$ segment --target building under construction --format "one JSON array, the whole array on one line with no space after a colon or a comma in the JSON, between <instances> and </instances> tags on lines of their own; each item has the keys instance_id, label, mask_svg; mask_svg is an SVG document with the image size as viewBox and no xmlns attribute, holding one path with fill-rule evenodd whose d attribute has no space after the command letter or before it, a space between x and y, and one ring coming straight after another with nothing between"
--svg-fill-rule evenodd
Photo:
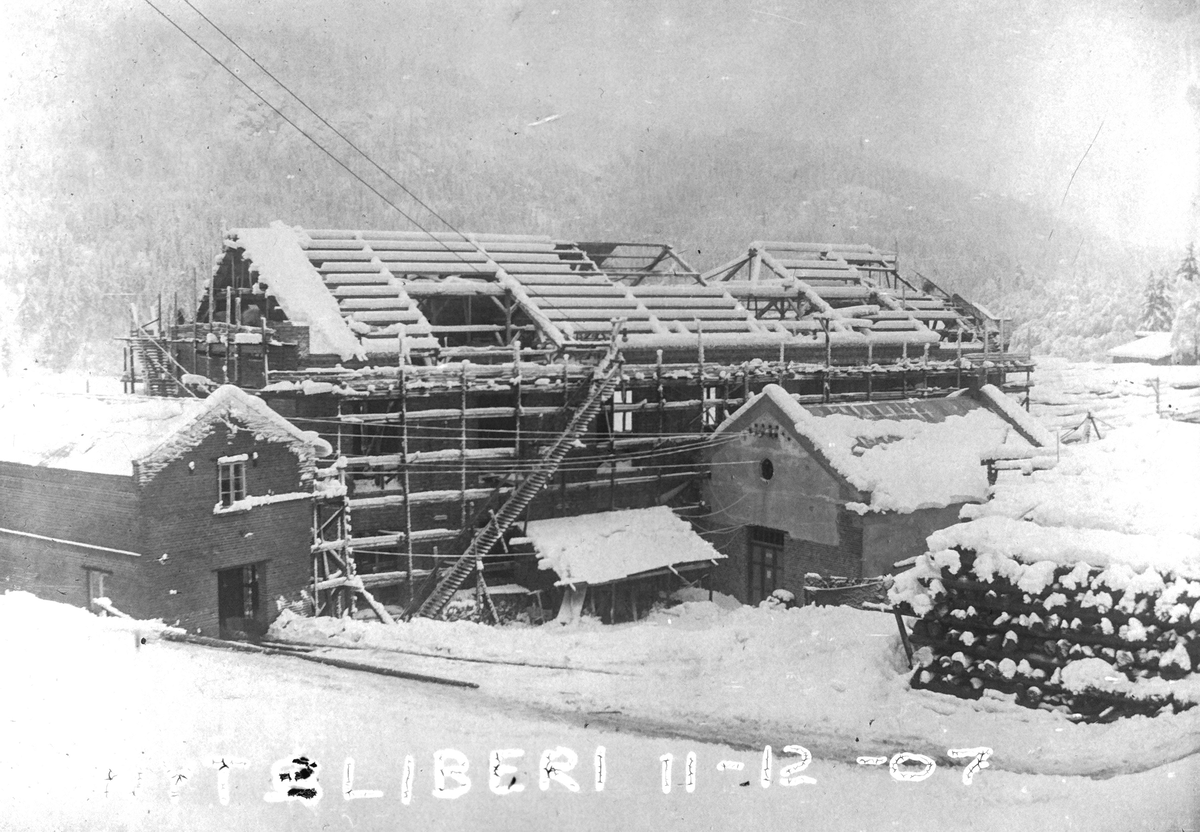
<instances>
[{"instance_id":1,"label":"building under construction","mask_svg":"<svg viewBox=\"0 0 1200 832\"><path fill-rule=\"evenodd\" d=\"M778 385L801 404L931 398L990 383L1008 391L1028 390L1029 358L1007 353L1005 321L924 279L902 277L894 256L863 245L757 242L718 269L698 274L668 244L567 242L539 236L299 229L276 224L230 231L197 308L134 323L127 349L128 387L159 395L198 395L227 382L254 393L301 429L318 431L335 449L335 462L319 470L312 526L313 601L319 614L373 596L410 614L441 615L459 589L474 586L486 617L496 615L491 588L523 587L551 611L553 586L562 587L608 621L638 615L661 589L700 579L717 556L711 546L684 547L666 563L648 556L584 580L538 546L539 524L558 518L664 506L693 521L706 515L699 485L708 474L703 451L718 425L768 384Z\"/></svg>"}]
</instances>

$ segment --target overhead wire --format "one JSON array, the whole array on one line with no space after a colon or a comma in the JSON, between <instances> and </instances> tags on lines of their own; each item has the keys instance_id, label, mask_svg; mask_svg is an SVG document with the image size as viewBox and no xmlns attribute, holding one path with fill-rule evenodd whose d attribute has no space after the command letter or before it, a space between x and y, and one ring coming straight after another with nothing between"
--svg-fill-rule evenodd
<instances>
[{"instance_id":1,"label":"overhead wire","mask_svg":"<svg viewBox=\"0 0 1200 832\"><path fill-rule=\"evenodd\" d=\"M239 44L218 25L188 0L182 1L289 95L389 180L465 242L490 259L491 255L483 246L452 224L380 165L368 154L332 124ZM150 0L143 0L153 9L265 104L358 181L432 240L477 274L484 275L488 273L468 260L390 200L275 106ZM535 295L549 307L569 318L563 310L541 292L521 281L522 289ZM586 253L580 252L586 260Z\"/></svg>"},{"instance_id":2,"label":"overhead wire","mask_svg":"<svg viewBox=\"0 0 1200 832\"><path fill-rule=\"evenodd\" d=\"M321 417L296 417L295 421L310 425L328 425L351 429L362 427L381 432L375 435L398 436L405 426L401 419L385 422L360 422ZM562 430L526 430L523 426L520 431L510 428L488 428L471 426L470 431L473 436L493 436L497 438L507 438L516 436L552 439L561 435ZM461 427L421 424L407 424L409 438L441 438L461 435ZM675 432L641 432L613 432L612 437L616 442L657 438L662 439L708 435L696 430L682 430ZM609 441L609 432L605 431L604 442ZM480 417L468 417L473 421ZM402 415L397 411L397 418Z\"/></svg>"},{"instance_id":3,"label":"overhead wire","mask_svg":"<svg viewBox=\"0 0 1200 832\"><path fill-rule=\"evenodd\" d=\"M263 95L155 4L152 0L142 0L231 76L329 158L421 231L437 241L436 236L384 195L321 143L316 138L306 131Z\"/></svg>"},{"instance_id":4,"label":"overhead wire","mask_svg":"<svg viewBox=\"0 0 1200 832\"><path fill-rule=\"evenodd\" d=\"M354 142L306 102L279 78L261 63L217 24L206 15L189 0L182 1L259 69L315 117L401 190L449 229L459 235L465 242L470 242L459 230L439 213L380 165Z\"/></svg>"}]
</instances>

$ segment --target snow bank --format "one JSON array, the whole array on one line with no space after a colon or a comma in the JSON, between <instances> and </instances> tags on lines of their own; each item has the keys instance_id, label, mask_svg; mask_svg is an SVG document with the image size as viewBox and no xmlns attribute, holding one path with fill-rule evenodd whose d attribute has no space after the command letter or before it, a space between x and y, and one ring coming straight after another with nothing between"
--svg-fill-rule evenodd
<instances>
[{"instance_id":1,"label":"snow bank","mask_svg":"<svg viewBox=\"0 0 1200 832\"><path fill-rule=\"evenodd\" d=\"M892 616L841 607L751 608L693 590L676 594L685 603L656 609L641 622L609 626L588 619L571 626L488 625L420 619L396 625L333 618L307 619L284 612L272 627L271 637L298 642L359 649L358 661L399 652L488 661L474 676L484 693L527 706L583 711L618 712L669 734L680 726L704 726L750 742L781 742L780 737L793 738L832 754L919 752L942 758L947 748L985 746L995 748L994 764L1001 770L1077 774L1146 769L1200 750L1200 720L1195 713L1132 718L1108 725L1077 725L1061 714L1023 708L1003 699L962 700L910 688L906 664ZM447 665L460 677L476 664ZM539 677L545 667L576 670Z\"/></svg>"},{"instance_id":2,"label":"snow bank","mask_svg":"<svg viewBox=\"0 0 1200 832\"><path fill-rule=\"evenodd\" d=\"M7 720L4 744L7 749L20 749L26 763L32 765L41 758L61 760L91 756L116 762L116 755L126 753L125 745L151 730L154 719L139 708L140 692L153 686L153 676L139 659L145 646L171 629L159 621L142 621L113 617L100 617L78 607L41 600L26 592L7 592L0 596L0 631L5 634L0 657L9 676L4 687L4 705L8 714L22 714L22 721ZM65 733L58 727L63 721L63 714L81 710L95 717ZM28 735L17 726L27 725Z\"/></svg>"},{"instance_id":3,"label":"snow bank","mask_svg":"<svg viewBox=\"0 0 1200 832\"><path fill-rule=\"evenodd\" d=\"M1167 420L1149 419L1131 427L1114 430L1100 441L1063 448L1061 461L1052 469L1038 472L1032 477L1003 478L994 490L993 499L987 504L963 507L963 519L990 517L1028 518L1041 525L1109 530L1131 534L1184 534L1200 539L1200 513L1196 504L1197 474L1200 470L1200 430L1194 425Z\"/></svg>"},{"instance_id":4,"label":"snow bank","mask_svg":"<svg viewBox=\"0 0 1200 832\"><path fill-rule=\"evenodd\" d=\"M1091 413L1106 439L1111 429L1128 426L1157 417L1159 411L1165 416L1200 409L1200 366L1158 366L1136 363L1109 364L1068 362L1061 359L1038 357L1034 386L1031 391L1031 410L1040 420L1058 430L1074 429Z\"/></svg>"}]
</instances>

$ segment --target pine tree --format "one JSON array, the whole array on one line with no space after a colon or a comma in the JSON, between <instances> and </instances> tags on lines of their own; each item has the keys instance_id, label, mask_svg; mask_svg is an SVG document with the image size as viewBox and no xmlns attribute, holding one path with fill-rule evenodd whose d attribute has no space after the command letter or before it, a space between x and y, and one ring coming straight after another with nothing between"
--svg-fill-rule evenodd
<instances>
[{"instance_id":1,"label":"pine tree","mask_svg":"<svg viewBox=\"0 0 1200 832\"><path fill-rule=\"evenodd\" d=\"M1173 321L1171 342L1176 363L1193 364L1200 363L1200 282L1189 282L1181 287L1180 303Z\"/></svg>"},{"instance_id":2,"label":"pine tree","mask_svg":"<svg viewBox=\"0 0 1200 832\"><path fill-rule=\"evenodd\" d=\"M1166 332L1171 330L1175 311L1172 299L1171 281L1167 271L1163 269L1156 272L1152 271L1148 276L1139 328L1157 332Z\"/></svg>"},{"instance_id":3,"label":"pine tree","mask_svg":"<svg viewBox=\"0 0 1200 832\"><path fill-rule=\"evenodd\" d=\"M1200 280L1200 264L1198 264L1193 242L1187 245L1184 257L1177 269L1176 274L1181 280L1194 283Z\"/></svg>"}]
</instances>

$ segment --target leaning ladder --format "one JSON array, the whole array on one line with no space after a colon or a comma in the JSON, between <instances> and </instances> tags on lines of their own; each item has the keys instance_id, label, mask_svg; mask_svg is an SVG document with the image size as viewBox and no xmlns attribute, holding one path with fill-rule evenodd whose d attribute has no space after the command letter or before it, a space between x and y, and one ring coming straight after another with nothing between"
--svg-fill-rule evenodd
<instances>
[{"instance_id":1,"label":"leaning ladder","mask_svg":"<svg viewBox=\"0 0 1200 832\"><path fill-rule=\"evenodd\" d=\"M476 566L479 556L487 554L511 525L521 514L558 468L565 456L598 413L605 399L617 385L621 374L619 352L614 342L595 369L588 398L575 412L564 430L541 458L528 476L513 491L506 502L474 537L464 552L455 562L417 612L422 617L434 618L440 615L455 592L459 589Z\"/></svg>"}]
</instances>

